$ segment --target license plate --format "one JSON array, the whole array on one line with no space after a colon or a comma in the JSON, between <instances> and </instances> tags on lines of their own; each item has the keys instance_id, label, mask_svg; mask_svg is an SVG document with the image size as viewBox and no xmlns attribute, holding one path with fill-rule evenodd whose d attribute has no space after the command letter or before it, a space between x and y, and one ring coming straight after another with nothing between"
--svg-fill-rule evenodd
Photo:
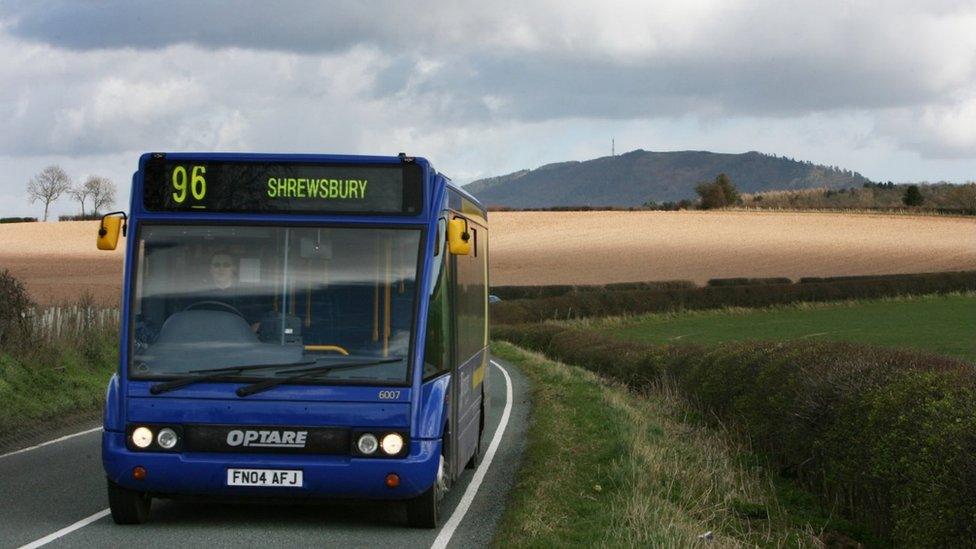
<instances>
[{"instance_id":1,"label":"license plate","mask_svg":"<svg viewBox=\"0 0 976 549\"><path fill-rule=\"evenodd\" d=\"M303 472L300 470L279 470L257 469L227 469L227 486L234 486L263 487L303 487Z\"/></svg>"}]
</instances>

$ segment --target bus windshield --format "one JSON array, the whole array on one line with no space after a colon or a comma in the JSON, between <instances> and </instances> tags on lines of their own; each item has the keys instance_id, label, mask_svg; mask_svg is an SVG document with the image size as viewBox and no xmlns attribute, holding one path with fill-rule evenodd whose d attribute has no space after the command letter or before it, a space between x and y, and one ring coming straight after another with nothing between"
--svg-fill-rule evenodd
<instances>
[{"instance_id":1,"label":"bus windshield","mask_svg":"<svg viewBox=\"0 0 976 549\"><path fill-rule=\"evenodd\" d=\"M246 367L236 373L245 378L280 377L295 365L364 362L364 366L329 369L320 375L304 377L295 383L323 382L399 384L407 383L408 359L413 330L420 237L420 229L142 224L138 234L132 306L133 333L129 373L133 379L163 379L223 368ZM267 368L246 366L271 365Z\"/></svg>"}]
</instances>

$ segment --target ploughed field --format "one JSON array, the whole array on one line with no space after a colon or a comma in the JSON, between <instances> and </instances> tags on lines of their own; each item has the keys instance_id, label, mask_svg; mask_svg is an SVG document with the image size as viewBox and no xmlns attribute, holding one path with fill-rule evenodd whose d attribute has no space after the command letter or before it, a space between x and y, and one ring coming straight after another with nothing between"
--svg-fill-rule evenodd
<instances>
[{"instance_id":1,"label":"ploughed field","mask_svg":"<svg viewBox=\"0 0 976 549\"><path fill-rule=\"evenodd\" d=\"M976 268L976 218L804 212L610 212L491 212L491 285L584 284L683 279L702 284L711 278L835 276L970 270Z\"/></svg>"},{"instance_id":2,"label":"ploughed field","mask_svg":"<svg viewBox=\"0 0 976 549\"><path fill-rule=\"evenodd\" d=\"M25 283L35 300L42 304L57 304L75 301L86 292L90 292L99 304L114 305L119 302L121 291L122 262L124 257L122 246L111 252L97 250L95 244L99 221L78 221L77 222L0 224L0 270L9 269L14 276Z\"/></svg>"},{"instance_id":3,"label":"ploughed field","mask_svg":"<svg viewBox=\"0 0 976 549\"><path fill-rule=\"evenodd\" d=\"M491 225L491 284L496 285L585 284L681 279L703 283L712 278L831 276L945 271L976 269L976 218L864 214L769 212L600 212L492 212L489 217ZM100 304L119 301L123 251L101 252L94 248L98 221L83 222L0 224L0 269L7 268L27 285L36 300L43 304L73 301L89 290Z\"/></svg>"}]
</instances>

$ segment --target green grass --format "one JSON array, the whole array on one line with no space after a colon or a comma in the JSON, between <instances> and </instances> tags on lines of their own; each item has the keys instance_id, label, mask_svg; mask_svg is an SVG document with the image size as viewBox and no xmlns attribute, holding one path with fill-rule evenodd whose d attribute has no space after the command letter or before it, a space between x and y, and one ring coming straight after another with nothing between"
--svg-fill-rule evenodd
<instances>
[{"instance_id":1,"label":"green grass","mask_svg":"<svg viewBox=\"0 0 976 549\"><path fill-rule=\"evenodd\" d=\"M28 428L62 423L65 419L94 414L102 408L107 381L117 367L117 334L113 331L98 332L92 330L85 339L66 338L53 343L39 342L21 349L0 349L0 438L15 436Z\"/></svg>"},{"instance_id":2,"label":"green grass","mask_svg":"<svg viewBox=\"0 0 976 549\"><path fill-rule=\"evenodd\" d=\"M729 434L702 425L699 414L669 387L656 387L641 396L581 368L557 363L509 344L493 342L491 352L518 365L531 382L533 406L524 462L493 545L500 547L550 547L573 546L629 547L753 547L817 547L822 541L851 540L850 534L837 534L839 523L822 515L813 497L799 497L794 487L783 488L757 461L758 457ZM698 537L712 531L710 544Z\"/></svg>"},{"instance_id":3,"label":"green grass","mask_svg":"<svg viewBox=\"0 0 976 549\"><path fill-rule=\"evenodd\" d=\"M976 294L949 294L876 300L818 304L805 304L764 309L733 309L648 315L639 317L610 319L576 322L613 336L632 341L660 344L687 343L709 344L745 340L765 340L780 341L804 339L847 341L899 348L912 348L960 358L976 362Z\"/></svg>"}]
</instances>

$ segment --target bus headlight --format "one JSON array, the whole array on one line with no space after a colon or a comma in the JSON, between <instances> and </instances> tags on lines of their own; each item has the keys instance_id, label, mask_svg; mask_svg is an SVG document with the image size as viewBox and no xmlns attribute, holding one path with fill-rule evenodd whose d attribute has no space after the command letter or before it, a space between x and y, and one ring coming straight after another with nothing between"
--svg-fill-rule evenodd
<instances>
[{"instance_id":1,"label":"bus headlight","mask_svg":"<svg viewBox=\"0 0 976 549\"><path fill-rule=\"evenodd\" d=\"M171 449L175 447L178 441L178 437L176 432L172 429L167 427L160 430L157 436L156 440L159 446L164 449Z\"/></svg>"},{"instance_id":2,"label":"bus headlight","mask_svg":"<svg viewBox=\"0 0 976 549\"><path fill-rule=\"evenodd\" d=\"M389 433L383 437L381 444L382 450L389 455L396 455L402 450L404 442L402 436L397 433Z\"/></svg>"},{"instance_id":3,"label":"bus headlight","mask_svg":"<svg viewBox=\"0 0 976 549\"><path fill-rule=\"evenodd\" d=\"M369 433L365 433L358 438L357 447L360 452L365 455L370 455L376 452L378 445L378 441L375 435Z\"/></svg>"},{"instance_id":4,"label":"bus headlight","mask_svg":"<svg viewBox=\"0 0 976 549\"><path fill-rule=\"evenodd\" d=\"M154 437L152 431L146 427L138 427L132 431L131 438L133 444L137 447L143 449L149 447L152 443Z\"/></svg>"}]
</instances>

